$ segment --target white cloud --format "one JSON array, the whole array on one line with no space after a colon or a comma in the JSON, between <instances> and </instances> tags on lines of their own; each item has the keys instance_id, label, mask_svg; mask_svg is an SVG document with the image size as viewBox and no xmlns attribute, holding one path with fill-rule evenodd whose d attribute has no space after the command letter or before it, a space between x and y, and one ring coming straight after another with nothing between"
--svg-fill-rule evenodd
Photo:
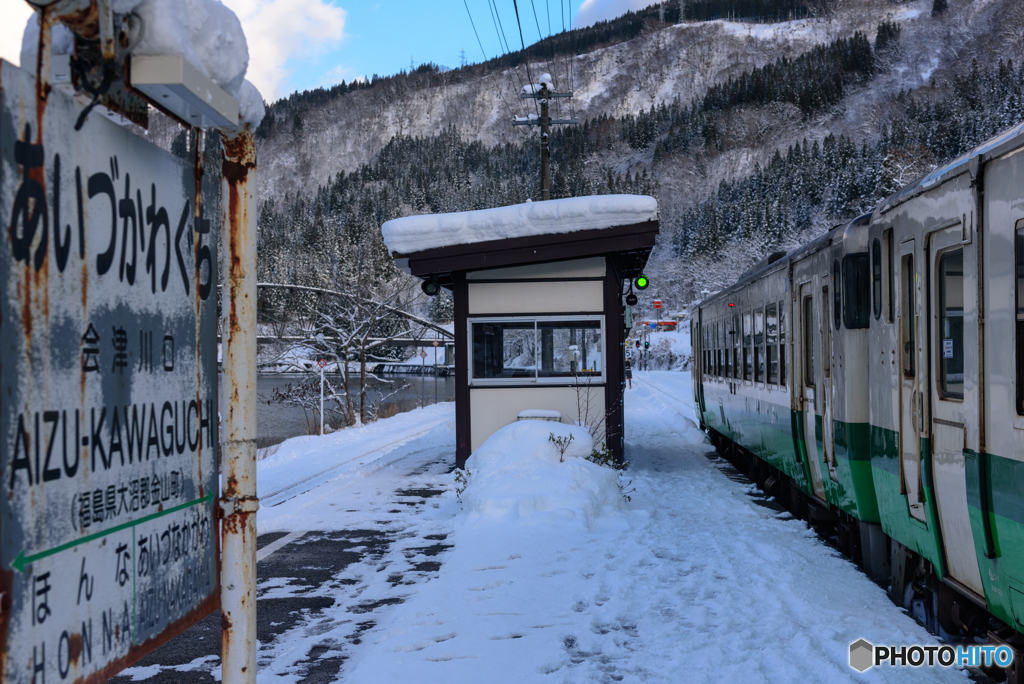
<instances>
[{"instance_id":1,"label":"white cloud","mask_svg":"<svg viewBox=\"0 0 1024 684\"><path fill-rule=\"evenodd\" d=\"M630 10L638 10L656 3L651 0L584 0L573 24L574 27L583 27L591 25L598 21L612 19L621 15Z\"/></svg>"},{"instance_id":2,"label":"white cloud","mask_svg":"<svg viewBox=\"0 0 1024 684\"><path fill-rule=\"evenodd\" d=\"M285 94L290 73L287 67L288 60L310 60L321 51L337 46L343 38L346 15L345 9L334 6L327 0L223 0L224 4L238 15L246 36L249 53L249 66L246 78L257 86L265 100L272 101Z\"/></svg>"},{"instance_id":3,"label":"white cloud","mask_svg":"<svg viewBox=\"0 0 1024 684\"><path fill-rule=\"evenodd\" d=\"M29 17L32 13L31 7L23 0L0 0L0 53L0 58L15 64L19 64L22 36Z\"/></svg>"}]
</instances>

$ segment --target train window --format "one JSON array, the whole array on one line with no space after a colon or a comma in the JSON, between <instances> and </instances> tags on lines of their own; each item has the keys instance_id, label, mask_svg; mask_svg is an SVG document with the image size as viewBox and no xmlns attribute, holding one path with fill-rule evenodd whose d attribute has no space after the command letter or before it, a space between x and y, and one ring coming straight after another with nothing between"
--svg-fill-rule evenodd
<instances>
[{"instance_id":1,"label":"train window","mask_svg":"<svg viewBox=\"0 0 1024 684\"><path fill-rule=\"evenodd\" d=\"M765 382L764 338L764 313L759 310L754 313L754 370L756 382Z\"/></svg>"},{"instance_id":2,"label":"train window","mask_svg":"<svg viewBox=\"0 0 1024 684\"><path fill-rule=\"evenodd\" d=\"M724 377L729 378L731 375L732 363L731 365L732 346L729 342L732 336L732 331L730 322L727 318L724 322L724 337L723 341L724 353Z\"/></svg>"},{"instance_id":3,"label":"train window","mask_svg":"<svg viewBox=\"0 0 1024 684\"><path fill-rule=\"evenodd\" d=\"M811 387L815 387L815 346L813 342L814 319L813 314L813 296L805 296L803 302L803 322L802 320L803 332L804 380L806 386Z\"/></svg>"},{"instance_id":4,"label":"train window","mask_svg":"<svg viewBox=\"0 0 1024 684\"><path fill-rule=\"evenodd\" d=\"M740 320L739 315L733 315L732 331L733 377L738 380L740 376L739 350L741 345Z\"/></svg>"},{"instance_id":5,"label":"train window","mask_svg":"<svg viewBox=\"0 0 1024 684\"><path fill-rule=\"evenodd\" d=\"M779 375L778 358L778 325L777 304L770 304L765 307L766 329L766 352L767 382L771 384L778 384Z\"/></svg>"},{"instance_id":6,"label":"train window","mask_svg":"<svg viewBox=\"0 0 1024 684\"><path fill-rule=\"evenodd\" d=\"M831 370L832 360L831 330L828 324L828 288L827 286L822 289L823 324L822 327L822 370L824 378L829 378ZM838 266L838 260L835 265ZM836 326L838 330L838 321Z\"/></svg>"},{"instance_id":7,"label":"train window","mask_svg":"<svg viewBox=\"0 0 1024 684\"><path fill-rule=\"evenodd\" d=\"M849 329L868 328L870 319L869 308L870 287L869 278L869 259L867 253L846 255L843 259L842 264L843 285L842 294L844 295L843 318L844 325Z\"/></svg>"},{"instance_id":8,"label":"train window","mask_svg":"<svg viewBox=\"0 0 1024 684\"><path fill-rule=\"evenodd\" d=\"M963 272L963 250L956 250L940 256L938 269L939 301L939 347L937 354L940 361L939 366L940 385L942 397L953 399L964 399L964 301Z\"/></svg>"},{"instance_id":9,"label":"train window","mask_svg":"<svg viewBox=\"0 0 1024 684\"><path fill-rule=\"evenodd\" d=\"M888 276L887 281L888 301L888 322L893 323L895 319L895 304L894 300L895 292L895 276L894 278L895 263L893 251L893 230L890 229L885 232L887 256L886 254Z\"/></svg>"},{"instance_id":10,"label":"train window","mask_svg":"<svg viewBox=\"0 0 1024 684\"><path fill-rule=\"evenodd\" d=\"M778 307L779 319L779 377L780 385L786 387L786 333L785 302L780 300Z\"/></svg>"},{"instance_id":11,"label":"train window","mask_svg":"<svg viewBox=\"0 0 1024 684\"><path fill-rule=\"evenodd\" d=\"M836 259L833 266L832 284L833 292L833 313L834 325L836 330L840 329L842 314L842 304L840 282L840 261Z\"/></svg>"},{"instance_id":12,"label":"train window","mask_svg":"<svg viewBox=\"0 0 1024 684\"><path fill-rule=\"evenodd\" d=\"M753 375L753 366L751 344L752 340L751 333L752 333L751 314L743 314L743 374L744 380L751 380Z\"/></svg>"},{"instance_id":13,"label":"train window","mask_svg":"<svg viewBox=\"0 0 1024 684\"><path fill-rule=\"evenodd\" d=\"M1016 325L1016 393L1017 413L1024 416L1024 221L1019 221L1017 225L1015 251L1016 291L1015 289Z\"/></svg>"},{"instance_id":14,"label":"train window","mask_svg":"<svg viewBox=\"0 0 1024 684\"><path fill-rule=\"evenodd\" d=\"M872 285L873 312L876 320L880 318L882 307L882 265L881 260L882 252L880 239L875 238L872 245L872 277L871 275Z\"/></svg>"},{"instance_id":15,"label":"train window","mask_svg":"<svg viewBox=\"0 0 1024 684\"><path fill-rule=\"evenodd\" d=\"M915 374L915 367L916 345L915 340L916 314L913 254L904 255L901 262L901 317L902 339L902 368L905 377L912 378Z\"/></svg>"},{"instance_id":16,"label":"train window","mask_svg":"<svg viewBox=\"0 0 1024 684\"><path fill-rule=\"evenodd\" d=\"M715 327L716 345L715 343L716 351L716 373L719 377L723 375L722 350L722 330L723 322L716 322Z\"/></svg>"}]
</instances>

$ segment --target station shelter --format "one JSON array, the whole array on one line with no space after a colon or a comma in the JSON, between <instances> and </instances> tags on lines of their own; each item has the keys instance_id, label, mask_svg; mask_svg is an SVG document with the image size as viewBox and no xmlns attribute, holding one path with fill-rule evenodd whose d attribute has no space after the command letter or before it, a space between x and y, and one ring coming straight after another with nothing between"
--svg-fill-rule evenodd
<instances>
[{"instance_id":1,"label":"station shelter","mask_svg":"<svg viewBox=\"0 0 1024 684\"><path fill-rule=\"evenodd\" d=\"M649 196L607 195L524 203L495 209L404 217L383 224L383 237L399 268L423 280L423 289L428 295L449 288L454 300L456 435L456 464L462 468L470 454L498 429L523 417L542 417L570 424L586 424L594 430L597 447L603 442L620 463L623 458L623 396L625 377L626 310L623 301L633 279L642 273L659 232L657 202Z\"/></svg>"}]
</instances>

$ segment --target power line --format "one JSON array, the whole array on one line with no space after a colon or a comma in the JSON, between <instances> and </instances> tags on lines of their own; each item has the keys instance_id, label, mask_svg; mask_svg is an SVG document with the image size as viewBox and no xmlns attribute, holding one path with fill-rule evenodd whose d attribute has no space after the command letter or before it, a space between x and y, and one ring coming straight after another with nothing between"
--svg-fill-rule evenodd
<instances>
[{"instance_id":1,"label":"power line","mask_svg":"<svg viewBox=\"0 0 1024 684\"><path fill-rule=\"evenodd\" d=\"M529 61L529 57L527 53L522 31L520 18L517 4L517 0L513 0L514 7L523 50L523 54L526 65L527 76L531 84L531 92L534 91L534 85L535 83L530 72ZM535 108L538 107L536 99L534 99Z\"/></svg>"},{"instance_id":2,"label":"power line","mask_svg":"<svg viewBox=\"0 0 1024 684\"><path fill-rule=\"evenodd\" d=\"M543 35L539 25L539 21L535 6L534 0L530 0L533 13L535 18L535 22L538 32L538 38L539 40L543 39Z\"/></svg>"},{"instance_id":3,"label":"power line","mask_svg":"<svg viewBox=\"0 0 1024 684\"><path fill-rule=\"evenodd\" d=\"M511 54L511 51L508 46L507 36L505 36L499 12L496 4L496 0L488 0L490 6L492 6L492 18L496 18L496 26L499 30L499 42L504 38L505 52L507 54ZM525 87L521 77L518 72L518 67L514 66L513 70L520 85L520 90Z\"/></svg>"},{"instance_id":4,"label":"power line","mask_svg":"<svg viewBox=\"0 0 1024 684\"><path fill-rule=\"evenodd\" d=\"M485 61L481 68L487 69L488 73L491 77L492 83L509 112L510 116L514 116L515 114L505 98L501 88L499 87L493 74L486 66L488 59L481 40L476 28L469 9L467 0L463 1L475 35Z\"/></svg>"}]
</instances>

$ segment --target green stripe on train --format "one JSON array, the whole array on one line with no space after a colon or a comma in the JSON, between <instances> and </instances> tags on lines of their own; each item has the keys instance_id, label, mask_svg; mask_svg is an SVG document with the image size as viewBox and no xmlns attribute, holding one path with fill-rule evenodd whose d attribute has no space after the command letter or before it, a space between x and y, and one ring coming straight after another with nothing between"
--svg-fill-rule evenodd
<instances>
[{"instance_id":1,"label":"green stripe on train","mask_svg":"<svg viewBox=\"0 0 1024 684\"><path fill-rule=\"evenodd\" d=\"M972 450L964 450L967 497L970 523L986 600L991 613L1005 622L1024 629L1024 463L992 454L978 454ZM989 527L987 531L984 524L986 516Z\"/></svg>"},{"instance_id":2,"label":"green stripe on train","mask_svg":"<svg viewBox=\"0 0 1024 684\"><path fill-rule=\"evenodd\" d=\"M924 502L924 522L911 516L907 496L900 493L899 432L863 423L832 422L836 462L835 481L822 457L822 419L815 415L815 442L828 502L860 519L880 522L885 533L932 563L940 580L946 572L936 512L929 439L919 440L922 487ZM1000 620L1024 629L1024 462L989 454L980 459L970 450L965 451L969 519L989 610ZM806 453L803 412L754 400L755 411L739 407L750 402L734 395L729 400L728 410L724 405L704 412L704 422L786 474L808 495L812 495ZM981 483L986 483L985 498L991 541L986 541ZM777 417L787 411L791 414L788 428Z\"/></svg>"}]
</instances>

